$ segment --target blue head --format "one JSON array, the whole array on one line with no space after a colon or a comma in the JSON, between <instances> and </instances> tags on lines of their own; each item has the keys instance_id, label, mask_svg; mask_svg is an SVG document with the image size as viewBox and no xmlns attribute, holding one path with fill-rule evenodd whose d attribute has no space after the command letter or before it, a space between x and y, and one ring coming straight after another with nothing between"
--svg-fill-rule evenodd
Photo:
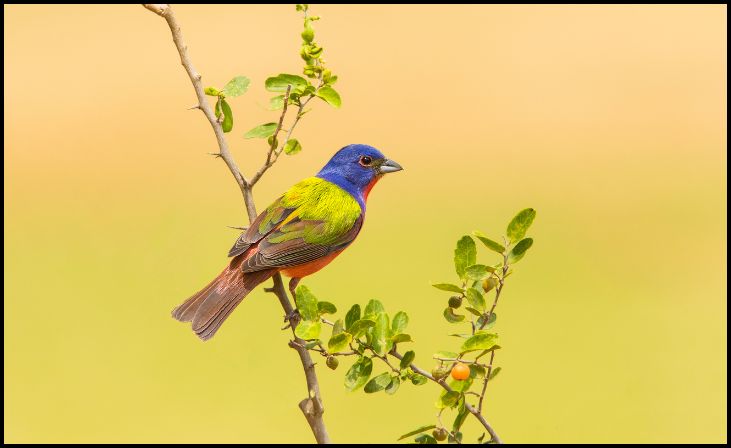
<instances>
[{"instance_id":1,"label":"blue head","mask_svg":"<svg viewBox=\"0 0 731 448\"><path fill-rule=\"evenodd\" d=\"M403 169L398 163L388 159L378 150L372 146L361 144L351 144L339 150L320 171L316 176L338 185L353 195L364 209L366 196L377 180L385 174Z\"/></svg>"}]
</instances>

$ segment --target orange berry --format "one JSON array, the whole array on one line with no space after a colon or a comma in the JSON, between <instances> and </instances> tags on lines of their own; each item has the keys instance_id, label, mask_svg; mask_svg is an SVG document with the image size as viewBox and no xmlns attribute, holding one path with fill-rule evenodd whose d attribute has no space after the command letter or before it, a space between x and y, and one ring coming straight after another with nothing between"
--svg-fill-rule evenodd
<instances>
[{"instance_id":1,"label":"orange berry","mask_svg":"<svg viewBox=\"0 0 731 448\"><path fill-rule=\"evenodd\" d=\"M461 363L456 363L451 371L451 376L456 380L466 380L470 375L470 371L469 367L465 364Z\"/></svg>"}]
</instances>

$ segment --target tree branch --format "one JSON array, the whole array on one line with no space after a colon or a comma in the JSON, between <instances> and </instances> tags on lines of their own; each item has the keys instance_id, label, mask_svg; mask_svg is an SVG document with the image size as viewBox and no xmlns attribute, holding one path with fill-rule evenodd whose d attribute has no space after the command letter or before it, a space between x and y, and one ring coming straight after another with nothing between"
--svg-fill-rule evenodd
<instances>
[{"instance_id":1,"label":"tree branch","mask_svg":"<svg viewBox=\"0 0 731 448\"><path fill-rule=\"evenodd\" d=\"M465 408L480 422L490 435L493 442L498 443L502 443L502 442L497 434L491 426L484 418L480 412L468 403L465 402ZM453 389L442 379L438 380L430 374L412 363L409 366L413 371L438 384L450 393ZM398 359L400 360L404 357L395 348L389 353Z\"/></svg>"},{"instance_id":2,"label":"tree branch","mask_svg":"<svg viewBox=\"0 0 731 448\"><path fill-rule=\"evenodd\" d=\"M212 127L218 143L220 155L234 177L243 195L249 220L252 224L256 218L257 214L252 192L253 183L248 182L240 171L231 154L222 128L205 97L201 81L201 75L194 69L187 52L187 45L184 44L181 31L171 7L166 4L145 4L144 7L165 19L172 33L172 37L181 59L181 63L187 72L195 90L198 101L198 107L205 115ZM298 352L305 373L308 389L308 398L301 401L299 405L318 443L331 443L322 417L324 410L320 394L318 381L312 360L307 350L290 344ZM274 284L273 291L277 296L286 315L291 316L293 309L282 282L280 274L275 274L273 278ZM291 320L293 332L297 322ZM302 343L303 341L295 337L295 341ZM282 120L280 119L280 129Z\"/></svg>"},{"instance_id":3,"label":"tree branch","mask_svg":"<svg viewBox=\"0 0 731 448\"><path fill-rule=\"evenodd\" d=\"M252 186L257 183L266 171L274 165L283 151L285 146L290 139L295 128L302 116L303 109L314 96L312 95L307 98L298 108L294 121L288 131L285 139L280 146L278 150L276 146L272 145L268 153L266 161L254 175L248 184ZM287 110L288 101L291 85L289 85L286 92L283 110L278 125L274 134L275 138L272 143L276 143L276 137L282 127L283 120Z\"/></svg>"}]
</instances>

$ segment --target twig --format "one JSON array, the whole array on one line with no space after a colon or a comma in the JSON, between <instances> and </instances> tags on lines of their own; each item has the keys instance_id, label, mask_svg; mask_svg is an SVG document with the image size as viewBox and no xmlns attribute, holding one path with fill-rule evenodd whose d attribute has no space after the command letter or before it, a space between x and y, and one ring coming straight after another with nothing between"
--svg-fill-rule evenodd
<instances>
[{"instance_id":1,"label":"twig","mask_svg":"<svg viewBox=\"0 0 731 448\"><path fill-rule=\"evenodd\" d=\"M477 418L490 435L495 443L502 443L498 435L485 419L479 411L465 401L465 407L471 414ZM413 371L436 383L449 392L454 391L443 379L437 380L430 374L412 363L409 366ZM395 357L400 360L404 357L394 348L390 353Z\"/></svg>"},{"instance_id":2,"label":"twig","mask_svg":"<svg viewBox=\"0 0 731 448\"><path fill-rule=\"evenodd\" d=\"M180 27L170 5L157 4L155 5L143 5L148 9L154 12L165 19L171 31L173 40L181 59L181 63L185 69L193 85L198 101L198 106L207 118L213 129L218 143L220 155L233 175L242 193L249 217L256 215L252 193L247 181L239 169L230 152L221 126L206 99L201 81L202 77L194 68L187 51L187 45L184 43Z\"/></svg>"},{"instance_id":3,"label":"twig","mask_svg":"<svg viewBox=\"0 0 731 448\"><path fill-rule=\"evenodd\" d=\"M309 96L298 108L297 113L293 122L288 131L285 139L279 147L279 149L273 145L276 141L276 136L280 131L287 108L289 93L291 86L289 84L283 108L283 112L280 116L278 126L275 132L275 138L273 141L267 156L267 160L254 175L248 184L252 186L257 183L266 171L274 165L283 151L302 115L302 111L307 104L314 96L314 95Z\"/></svg>"},{"instance_id":4,"label":"twig","mask_svg":"<svg viewBox=\"0 0 731 448\"><path fill-rule=\"evenodd\" d=\"M490 362L486 372L480 397L478 405L478 413L482 413L483 406L483 402L485 395L487 385L489 381L490 374L492 373L492 369L495 352L494 349L491 353Z\"/></svg>"},{"instance_id":5,"label":"twig","mask_svg":"<svg viewBox=\"0 0 731 448\"><path fill-rule=\"evenodd\" d=\"M371 348L370 347L370 351L374 354L373 355L380 359L390 368L395 372L398 373L402 372L400 370L400 369L395 368L388 360L386 356L385 355L383 356L379 355L376 351Z\"/></svg>"},{"instance_id":6,"label":"twig","mask_svg":"<svg viewBox=\"0 0 731 448\"><path fill-rule=\"evenodd\" d=\"M252 224L257 216L252 190L253 185L247 181L240 171L229 151L227 142L222 128L205 97L201 81L201 75L194 69L187 52L187 47L183 42L182 34L172 9L169 5L157 4L145 4L144 7L165 19L171 31L173 40L180 56L181 62L189 76L195 90L199 107L206 117L213 128L218 144L221 156L238 184L243 196L249 220ZM324 412L318 382L313 363L308 351L302 347L290 345L298 352L305 373L308 389L308 398L301 401L299 405L318 443L331 443L322 416ZM292 315L293 308L282 282L281 276L277 273L273 277L273 291L278 298L286 315ZM296 325L292 317L291 321L293 332ZM305 342L295 336L295 342Z\"/></svg>"}]
</instances>

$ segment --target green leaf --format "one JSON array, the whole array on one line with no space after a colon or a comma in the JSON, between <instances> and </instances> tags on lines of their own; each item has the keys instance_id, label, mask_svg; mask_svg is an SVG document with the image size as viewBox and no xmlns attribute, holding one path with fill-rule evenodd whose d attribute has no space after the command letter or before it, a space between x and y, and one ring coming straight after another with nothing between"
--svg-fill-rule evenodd
<instances>
[{"instance_id":1,"label":"green leaf","mask_svg":"<svg viewBox=\"0 0 731 448\"><path fill-rule=\"evenodd\" d=\"M465 275L468 280L477 281L482 280L486 278L490 275L490 267L480 264L477 264L469 266L465 269Z\"/></svg>"},{"instance_id":2,"label":"green leaf","mask_svg":"<svg viewBox=\"0 0 731 448\"><path fill-rule=\"evenodd\" d=\"M336 320L333 326L332 332L332 336L339 334L344 332L343 321L342 319L337 319L339 320Z\"/></svg>"},{"instance_id":3,"label":"green leaf","mask_svg":"<svg viewBox=\"0 0 731 448\"><path fill-rule=\"evenodd\" d=\"M517 263L521 259L522 259L528 249L532 246L533 242L533 238L526 238L519 241L515 247L513 248L508 256L508 261L511 263Z\"/></svg>"},{"instance_id":4,"label":"green leaf","mask_svg":"<svg viewBox=\"0 0 731 448\"><path fill-rule=\"evenodd\" d=\"M380 312L376 318L373 333L372 348L373 346L374 351L380 355L384 355L389 349L387 339L388 339L389 325L389 320L388 315L384 312Z\"/></svg>"},{"instance_id":5,"label":"green leaf","mask_svg":"<svg viewBox=\"0 0 731 448\"><path fill-rule=\"evenodd\" d=\"M353 324L360 319L361 313L360 305L356 304L351 307L351 309L346 313L345 322L345 328L350 329Z\"/></svg>"},{"instance_id":6,"label":"green leaf","mask_svg":"<svg viewBox=\"0 0 731 448\"><path fill-rule=\"evenodd\" d=\"M368 381L373 367L371 359L367 357L361 356L350 368L346 374L345 379L345 387L350 391L356 390L364 385Z\"/></svg>"},{"instance_id":7,"label":"green leaf","mask_svg":"<svg viewBox=\"0 0 731 448\"><path fill-rule=\"evenodd\" d=\"M396 392L399 388L400 384L400 380L398 376L393 376L391 380L390 384L386 387L385 392L390 395L392 395L396 393Z\"/></svg>"},{"instance_id":8,"label":"green leaf","mask_svg":"<svg viewBox=\"0 0 731 448\"><path fill-rule=\"evenodd\" d=\"M412 342L411 336L407 334L401 333L391 336L391 340L393 343L397 343Z\"/></svg>"},{"instance_id":9,"label":"green leaf","mask_svg":"<svg viewBox=\"0 0 731 448\"><path fill-rule=\"evenodd\" d=\"M491 277L482 282L482 286L483 290L487 293L488 292L497 286L498 282L498 281L495 277Z\"/></svg>"},{"instance_id":10,"label":"green leaf","mask_svg":"<svg viewBox=\"0 0 731 448\"><path fill-rule=\"evenodd\" d=\"M332 87L326 86L322 86L317 92L317 96L332 106L338 108L341 106L341 99L339 94Z\"/></svg>"},{"instance_id":11,"label":"green leaf","mask_svg":"<svg viewBox=\"0 0 731 448\"><path fill-rule=\"evenodd\" d=\"M231 131L233 126L233 118L232 111L228 103L223 99L221 99L221 107L224 117L222 124L221 124L223 132L226 133Z\"/></svg>"},{"instance_id":12,"label":"green leaf","mask_svg":"<svg viewBox=\"0 0 731 448\"><path fill-rule=\"evenodd\" d=\"M399 437L397 440L402 440L405 438L436 428L436 424L432 424L430 425L426 425L419 428L415 430L409 432Z\"/></svg>"},{"instance_id":13,"label":"green leaf","mask_svg":"<svg viewBox=\"0 0 731 448\"><path fill-rule=\"evenodd\" d=\"M465 339L470 337L473 335L471 334L450 334L447 336L457 337Z\"/></svg>"},{"instance_id":14,"label":"green leaf","mask_svg":"<svg viewBox=\"0 0 731 448\"><path fill-rule=\"evenodd\" d=\"M470 378L484 377L486 372L484 367L481 366L476 364L471 364L469 365L470 371Z\"/></svg>"},{"instance_id":15,"label":"green leaf","mask_svg":"<svg viewBox=\"0 0 731 448\"><path fill-rule=\"evenodd\" d=\"M301 145L297 139L291 138L286 143L284 147L284 150L285 154L289 155L293 155L301 151L302 150L302 146Z\"/></svg>"},{"instance_id":16,"label":"green leaf","mask_svg":"<svg viewBox=\"0 0 731 448\"><path fill-rule=\"evenodd\" d=\"M280 74L274 77L270 77L265 80L265 86L266 90L274 92L286 92L288 85L292 85L292 90L299 88L304 89L308 84L307 80L297 75L285 74Z\"/></svg>"},{"instance_id":17,"label":"green leaf","mask_svg":"<svg viewBox=\"0 0 731 448\"><path fill-rule=\"evenodd\" d=\"M352 324L349 328L346 327L348 333L352 334L354 340L365 334L368 329L375 326L375 321L370 319L360 319Z\"/></svg>"},{"instance_id":18,"label":"green leaf","mask_svg":"<svg viewBox=\"0 0 731 448\"><path fill-rule=\"evenodd\" d=\"M461 348L461 352L466 352L480 350L487 350L495 346L498 340L498 335L493 333L478 333L473 336L465 341L464 342Z\"/></svg>"},{"instance_id":19,"label":"green leaf","mask_svg":"<svg viewBox=\"0 0 731 448\"><path fill-rule=\"evenodd\" d=\"M352 335L348 333L343 332L336 335L332 336L328 343L328 351L331 353L339 352L345 349L352 340Z\"/></svg>"},{"instance_id":20,"label":"green leaf","mask_svg":"<svg viewBox=\"0 0 731 448\"><path fill-rule=\"evenodd\" d=\"M410 379L413 385L422 385L427 383L428 382L428 378L422 375L416 373L412 375Z\"/></svg>"},{"instance_id":21,"label":"green leaf","mask_svg":"<svg viewBox=\"0 0 731 448\"><path fill-rule=\"evenodd\" d=\"M484 378L486 373L486 372L485 368L480 365L475 364L471 364L469 365L470 371L470 377L469 375L470 380L473 380L479 378Z\"/></svg>"},{"instance_id":22,"label":"green leaf","mask_svg":"<svg viewBox=\"0 0 731 448\"><path fill-rule=\"evenodd\" d=\"M422 434L414 439L417 444L437 444L437 442L435 438L430 435L426 434Z\"/></svg>"},{"instance_id":23,"label":"green leaf","mask_svg":"<svg viewBox=\"0 0 731 448\"><path fill-rule=\"evenodd\" d=\"M407 367L414 361L415 357L415 352L410 350L406 352L405 352L400 362L400 367L401 369L405 369Z\"/></svg>"},{"instance_id":24,"label":"green leaf","mask_svg":"<svg viewBox=\"0 0 731 448\"><path fill-rule=\"evenodd\" d=\"M401 333L405 330L408 324L409 319L407 313L400 311L395 314L391 326L391 330L392 334L396 334Z\"/></svg>"},{"instance_id":25,"label":"green leaf","mask_svg":"<svg viewBox=\"0 0 731 448\"><path fill-rule=\"evenodd\" d=\"M478 329L486 330L494 326L495 322L496 322L497 316L495 312L493 312L488 315L483 315L477 320L476 325ZM483 324L487 317L487 323Z\"/></svg>"},{"instance_id":26,"label":"green leaf","mask_svg":"<svg viewBox=\"0 0 731 448\"><path fill-rule=\"evenodd\" d=\"M383 373L375 377L374 377L366 384L364 389L365 393L373 393L378 392L384 389L391 384L391 378L389 373Z\"/></svg>"},{"instance_id":27,"label":"green leaf","mask_svg":"<svg viewBox=\"0 0 731 448\"><path fill-rule=\"evenodd\" d=\"M277 123L272 122L257 126L248 131L244 136L244 138L265 138L269 137L273 135L277 127Z\"/></svg>"},{"instance_id":28,"label":"green leaf","mask_svg":"<svg viewBox=\"0 0 731 448\"><path fill-rule=\"evenodd\" d=\"M222 93L229 97L236 97L241 95L246 92L250 83L249 77L242 76L238 76L230 80L222 90Z\"/></svg>"},{"instance_id":29,"label":"green leaf","mask_svg":"<svg viewBox=\"0 0 731 448\"><path fill-rule=\"evenodd\" d=\"M510 222L507 228L507 235L511 243L521 240L525 235L528 229L532 223L536 215L536 211L531 208L526 208L518 213Z\"/></svg>"},{"instance_id":30,"label":"green leaf","mask_svg":"<svg viewBox=\"0 0 731 448\"><path fill-rule=\"evenodd\" d=\"M492 370L489 376L488 381L490 381L494 379L499 373L502 369L501 367L497 367L493 369Z\"/></svg>"},{"instance_id":31,"label":"green leaf","mask_svg":"<svg viewBox=\"0 0 731 448\"><path fill-rule=\"evenodd\" d=\"M204 93L209 96L219 96L219 95L221 92L217 89L213 87L207 87L204 89Z\"/></svg>"},{"instance_id":32,"label":"green leaf","mask_svg":"<svg viewBox=\"0 0 731 448\"><path fill-rule=\"evenodd\" d=\"M477 231L474 231L473 234L475 236L488 248L493 251L501 254L505 252L505 247L502 245L490 239L481 232Z\"/></svg>"},{"instance_id":33,"label":"green leaf","mask_svg":"<svg viewBox=\"0 0 731 448\"><path fill-rule=\"evenodd\" d=\"M302 320L297 326L295 330L295 335L300 338L304 340L310 340L319 338L321 330L321 325L320 321L316 321Z\"/></svg>"},{"instance_id":34,"label":"green leaf","mask_svg":"<svg viewBox=\"0 0 731 448\"><path fill-rule=\"evenodd\" d=\"M310 27L308 26L302 31L301 36L304 42L311 43L314 38L314 30Z\"/></svg>"},{"instance_id":35,"label":"green leaf","mask_svg":"<svg viewBox=\"0 0 731 448\"><path fill-rule=\"evenodd\" d=\"M305 285L300 285L296 290L295 303L296 301L297 309L304 320L315 321L319 321L320 315L319 315L317 299Z\"/></svg>"},{"instance_id":36,"label":"green leaf","mask_svg":"<svg viewBox=\"0 0 731 448\"><path fill-rule=\"evenodd\" d=\"M380 313L384 312L385 310L382 303L377 300L373 299L368 302L365 308L364 313L364 317L376 317Z\"/></svg>"},{"instance_id":37,"label":"green leaf","mask_svg":"<svg viewBox=\"0 0 731 448\"><path fill-rule=\"evenodd\" d=\"M437 408L441 409L449 407L456 405L460 397L460 392L454 391L444 391L436 403Z\"/></svg>"},{"instance_id":38,"label":"green leaf","mask_svg":"<svg viewBox=\"0 0 731 448\"><path fill-rule=\"evenodd\" d=\"M277 95L279 96L272 97L270 100L269 105L269 109L272 110L278 110L283 108L284 102L284 95Z\"/></svg>"},{"instance_id":39,"label":"green leaf","mask_svg":"<svg viewBox=\"0 0 731 448\"><path fill-rule=\"evenodd\" d=\"M448 435L448 444L461 444L462 442L463 435L461 432L457 432L454 436L451 434Z\"/></svg>"},{"instance_id":40,"label":"green leaf","mask_svg":"<svg viewBox=\"0 0 731 448\"><path fill-rule=\"evenodd\" d=\"M457 323L461 322L465 319L465 315L459 315L454 313L454 309L450 307L445 308L445 309L443 313L444 317L448 322L453 323Z\"/></svg>"},{"instance_id":41,"label":"green leaf","mask_svg":"<svg viewBox=\"0 0 731 448\"><path fill-rule=\"evenodd\" d=\"M452 428L452 432L457 432L461 428L469 414L469 412L466 407L461 407L454 421Z\"/></svg>"},{"instance_id":42,"label":"green leaf","mask_svg":"<svg viewBox=\"0 0 731 448\"><path fill-rule=\"evenodd\" d=\"M437 359L456 359L458 356L458 354L454 352L448 351L439 351L433 355L433 358Z\"/></svg>"},{"instance_id":43,"label":"green leaf","mask_svg":"<svg viewBox=\"0 0 731 448\"><path fill-rule=\"evenodd\" d=\"M335 314L337 311L337 309L334 304L333 304L329 302L323 301L317 303L318 314L320 315L327 314Z\"/></svg>"},{"instance_id":44,"label":"green leaf","mask_svg":"<svg viewBox=\"0 0 731 448\"><path fill-rule=\"evenodd\" d=\"M482 312L477 310L477 309L470 307L465 307L465 309L474 315L478 317L482 316Z\"/></svg>"},{"instance_id":45,"label":"green leaf","mask_svg":"<svg viewBox=\"0 0 731 448\"><path fill-rule=\"evenodd\" d=\"M464 392L468 391L471 386L473 382L472 378L469 378L465 380L450 380L449 384L452 389L457 392Z\"/></svg>"},{"instance_id":46,"label":"green leaf","mask_svg":"<svg viewBox=\"0 0 731 448\"><path fill-rule=\"evenodd\" d=\"M215 115L217 119L220 118L221 114L222 114L221 105L221 100L223 100L219 97L215 105Z\"/></svg>"},{"instance_id":47,"label":"green leaf","mask_svg":"<svg viewBox=\"0 0 731 448\"><path fill-rule=\"evenodd\" d=\"M458 240L454 255L454 261L456 273L461 279L465 279L465 271L467 267L476 264L476 246L474 240L468 236L464 236L459 240Z\"/></svg>"},{"instance_id":48,"label":"green leaf","mask_svg":"<svg viewBox=\"0 0 731 448\"><path fill-rule=\"evenodd\" d=\"M432 284L432 286L440 290L452 292L461 293L463 292L463 289L459 286L453 284L447 283L435 283L437 284Z\"/></svg>"},{"instance_id":49,"label":"green leaf","mask_svg":"<svg viewBox=\"0 0 731 448\"><path fill-rule=\"evenodd\" d=\"M475 288L469 288L466 293L466 297L468 301L472 307L478 310L484 310L486 306L486 303L483 295L480 291Z\"/></svg>"}]
</instances>

